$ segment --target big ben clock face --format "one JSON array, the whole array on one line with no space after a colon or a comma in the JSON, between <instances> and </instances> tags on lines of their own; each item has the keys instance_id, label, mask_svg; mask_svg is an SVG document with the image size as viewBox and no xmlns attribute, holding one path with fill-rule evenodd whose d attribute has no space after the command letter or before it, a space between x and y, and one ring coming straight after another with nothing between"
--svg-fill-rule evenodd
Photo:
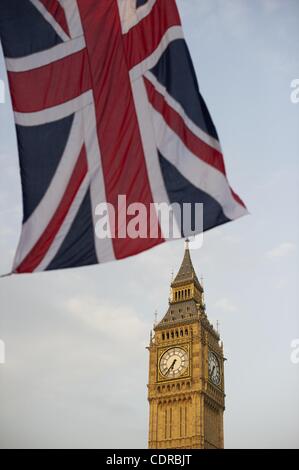
<instances>
[{"instance_id":1,"label":"big ben clock face","mask_svg":"<svg viewBox=\"0 0 299 470\"><path fill-rule=\"evenodd\" d=\"M211 382L215 385L220 385L221 379L220 363L217 357L213 352L209 351L208 358L208 362L209 378Z\"/></svg>"},{"instance_id":2,"label":"big ben clock face","mask_svg":"<svg viewBox=\"0 0 299 470\"><path fill-rule=\"evenodd\" d=\"M179 347L174 347L176 348L171 348L166 351L162 356L160 360L160 371L163 376L168 379L172 379L180 377L186 370L188 366L188 353L184 349Z\"/></svg>"}]
</instances>

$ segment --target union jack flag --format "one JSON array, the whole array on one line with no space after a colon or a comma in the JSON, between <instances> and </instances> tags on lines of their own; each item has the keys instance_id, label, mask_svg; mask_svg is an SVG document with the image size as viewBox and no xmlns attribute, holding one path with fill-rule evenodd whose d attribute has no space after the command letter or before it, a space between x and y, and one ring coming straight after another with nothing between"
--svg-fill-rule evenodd
<instances>
[{"instance_id":1,"label":"union jack flag","mask_svg":"<svg viewBox=\"0 0 299 470\"><path fill-rule=\"evenodd\" d=\"M16 127L23 195L23 223L21 236L12 271L19 273L60 269L94 264L129 257L165 241L161 222L158 238L136 238L120 237L100 239L95 236L96 206L104 201L117 207L118 195L126 195L127 204L142 202L146 207L154 203L191 203L200 202L204 204L204 231L247 214L244 204L229 186L217 133L204 101L200 94L191 59L185 41L175 0L0 0L0 37L5 57Z\"/></svg>"}]
</instances>

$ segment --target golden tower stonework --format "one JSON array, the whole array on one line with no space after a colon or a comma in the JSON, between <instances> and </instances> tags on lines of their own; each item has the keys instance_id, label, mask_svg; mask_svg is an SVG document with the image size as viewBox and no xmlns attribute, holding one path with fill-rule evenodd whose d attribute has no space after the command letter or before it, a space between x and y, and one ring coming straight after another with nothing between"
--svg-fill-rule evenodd
<instances>
[{"instance_id":1,"label":"golden tower stonework","mask_svg":"<svg viewBox=\"0 0 299 470\"><path fill-rule=\"evenodd\" d=\"M219 335L208 320L205 309L203 289L198 279L192 264L188 243L186 241L186 248L183 261L178 273L171 285L171 297L169 301L169 309L161 322L154 326L154 333L151 337L150 345L148 397L149 403L149 428L148 447L156 449L215 449L224 447L223 420L225 405L224 382L224 366L223 345L220 341Z\"/></svg>"}]
</instances>

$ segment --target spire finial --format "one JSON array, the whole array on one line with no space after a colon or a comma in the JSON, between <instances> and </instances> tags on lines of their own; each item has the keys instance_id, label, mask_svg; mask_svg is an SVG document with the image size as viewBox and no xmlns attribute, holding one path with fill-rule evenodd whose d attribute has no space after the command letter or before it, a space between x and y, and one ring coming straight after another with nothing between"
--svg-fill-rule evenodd
<instances>
[{"instance_id":1,"label":"spire finial","mask_svg":"<svg viewBox=\"0 0 299 470\"><path fill-rule=\"evenodd\" d=\"M188 250L189 250L189 245L190 241L189 238L186 238L185 241L185 249Z\"/></svg>"},{"instance_id":2,"label":"spire finial","mask_svg":"<svg viewBox=\"0 0 299 470\"><path fill-rule=\"evenodd\" d=\"M169 294L169 303L173 300L173 296L172 287L171 288L174 278L174 272L172 268L171 275L171 280Z\"/></svg>"}]
</instances>

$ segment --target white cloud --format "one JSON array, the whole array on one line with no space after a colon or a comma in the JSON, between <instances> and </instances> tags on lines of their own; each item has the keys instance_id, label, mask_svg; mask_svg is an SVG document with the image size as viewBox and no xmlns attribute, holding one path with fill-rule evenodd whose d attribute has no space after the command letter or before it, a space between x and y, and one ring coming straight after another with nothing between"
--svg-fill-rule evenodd
<instances>
[{"instance_id":1,"label":"white cloud","mask_svg":"<svg viewBox=\"0 0 299 470\"><path fill-rule=\"evenodd\" d=\"M266 253L266 256L270 259L281 258L287 256L292 253L297 249L296 244L289 242L284 242L282 243Z\"/></svg>"},{"instance_id":2,"label":"white cloud","mask_svg":"<svg viewBox=\"0 0 299 470\"><path fill-rule=\"evenodd\" d=\"M215 307L223 311L228 312L234 312L238 309L236 307L229 299L225 298L221 298L215 303Z\"/></svg>"},{"instance_id":3,"label":"white cloud","mask_svg":"<svg viewBox=\"0 0 299 470\"><path fill-rule=\"evenodd\" d=\"M148 325L139 318L138 314L128 307L119 305L115 305L109 302L100 300L95 297L89 296L79 296L70 298L66 302L66 307L67 311L93 330L99 331L105 335L105 337L110 338L117 342L130 342L134 337L134 344L136 347L136 341L142 341L145 335L149 330Z\"/></svg>"}]
</instances>

